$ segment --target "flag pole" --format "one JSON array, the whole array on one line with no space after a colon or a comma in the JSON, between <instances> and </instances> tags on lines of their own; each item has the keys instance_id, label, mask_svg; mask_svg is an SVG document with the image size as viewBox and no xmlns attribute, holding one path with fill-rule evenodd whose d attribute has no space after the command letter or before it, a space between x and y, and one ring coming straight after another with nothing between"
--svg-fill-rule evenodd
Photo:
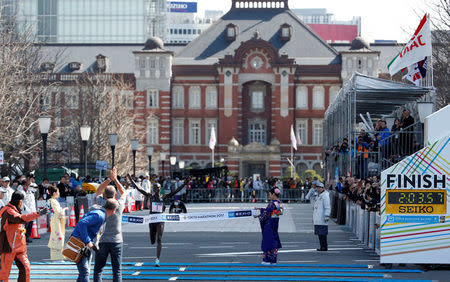
<instances>
[{"instance_id":1,"label":"flag pole","mask_svg":"<svg viewBox=\"0 0 450 282\"><path fill-rule=\"evenodd\" d=\"M212 163L212 168L214 168L214 149L212 149L212 155L211 153Z\"/></svg>"},{"instance_id":2,"label":"flag pole","mask_svg":"<svg viewBox=\"0 0 450 282\"><path fill-rule=\"evenodd\" d=\"M292 163L291 174L291 178L293 178L294 173L293 158L293 146L291 143L291 163L292 161L291 165Z\"/></svg>"}]
</instances>

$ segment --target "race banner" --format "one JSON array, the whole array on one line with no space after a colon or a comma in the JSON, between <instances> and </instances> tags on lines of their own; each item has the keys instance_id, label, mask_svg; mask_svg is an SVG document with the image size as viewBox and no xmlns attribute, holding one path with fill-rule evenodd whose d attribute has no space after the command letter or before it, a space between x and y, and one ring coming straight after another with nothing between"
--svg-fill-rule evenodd
<instances>
[{"instance_id":1,"label":"race banner","mask_svg":"<svg viewBox=\"0 0 450 282\"><path fill-rule=\"evenodd\" d=\"M392 76L401 70L410 66L422 60L426 57L432 55L432 48L431 35L429 15L425 15L422 19L411 40L407 43L396 57L389 63L388 68L390 75Z\"/></svg>"},{"instance_id":2,"label":"race banner","mask_svg":"<svg viewBox=\"0 0 450 282\"><path fill-rule=\"evenodd\" d=\"M139 224L144 224L162 222L197 222L216 221L234 219L251 217L256 214L257 210L235 210L233 211L217 211L213 212L193 213L171 214L153 214L146 216L122 216L122 223Z\"/></svg>"}]
</instances>

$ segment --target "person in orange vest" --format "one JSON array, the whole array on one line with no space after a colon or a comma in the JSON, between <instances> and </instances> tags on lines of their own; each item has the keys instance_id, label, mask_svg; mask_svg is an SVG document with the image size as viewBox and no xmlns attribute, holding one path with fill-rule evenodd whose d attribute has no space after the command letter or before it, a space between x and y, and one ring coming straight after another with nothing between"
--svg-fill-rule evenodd
<instances>
[{"instance_id":1,"label":"person in orange vest","mask_svg":"<svg viewBox=\"0 0 450 282\"><path fill-rule=\"evenodd\" d=\"M19 270L19 276L17 281L22 282L30 282L30 263L28 259L24 224L34 220L40 216L47 214L49 208L44 208L37 212L34 212L23 215L21 214L21 210L24 204L24 195L21 191L17 191L12 194L11 199L7 206L3 207L0 211L1 222L0 241L1 262L0 281L8 281L11 268L13 261L15 262Z\"/></svg>"},{"instance_id":2,"label":"person in orange vest","mask_svg":"<svg viewBox=\"0 0 450 282\"><path fill-rule=\"evenodd\" d=\"M368 172L368 159L369 147L368 143L364 141L362 136L361 135L358 139L357 144L357 156L359 171L359 178L363 179L367 178Z\"/></svg>"}]
</instances>

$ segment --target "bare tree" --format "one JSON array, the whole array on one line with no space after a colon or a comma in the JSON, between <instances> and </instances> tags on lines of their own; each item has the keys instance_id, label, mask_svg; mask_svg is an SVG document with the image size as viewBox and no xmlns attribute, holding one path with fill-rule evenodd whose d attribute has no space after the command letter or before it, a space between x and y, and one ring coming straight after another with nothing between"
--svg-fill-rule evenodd
<instances>
[{"instance_id":1,"label":"bare tree","mask_svg":"<svg viewBox=\"0 0 450 282\"><path fill-rule=\"evenodd\" d=\"M437 90L436 97L436 105L438 109L450 104L450 60L449 62L450 54L450 0L440 0L432 7L436 16L433 20L433 24L434 30L432 34L433 40L433 62L434 84Z\"/></svg>"},{"instance_id":2,"label":"bare tree","mask_svg":"<svg viewBox=\"0 0 450 282\"><path fill-rule=\"evenodd\" d=\"M119 74L89 73L85 73L79 75L71 89L66 91L65 95L66 99L66 107L68 102L68 97L79 101L78 111L70 111L66 117L67 122L64 128L64 134L69 136L70 147L72 152L79 152L78 160L83 160L81 140L79 129L82 125L89 125L91 128L91 134L88 143L88 162L94 163L98 160L111 161L111 152L109 140L109 133L115 133L119 136L115 151L115 163L118 167L121 174L128 172L132 164L132 158L130 146L130 138L142 138L142 136L134 132L134 114L133 109L134 95L133 86L129 75ZM71 91L70 95L67 91Z\"/></svg>"},{"instance_id":3,"label":"bare tree","mask_svg":"<svg viewBox=\"0 0 450 282\"><path fill-rule=\"evenodd\" d=\"M0 148L4 153L5 165L2 166L2 174L11 174L10 168L16 168L18 172L28 170L30 161L38 156L41 140L38 129L38 117L47 111L42 106L46 93L46 86L40 84L40 78L34 74L40 71L40 63L42 59L40 47L33 44L33 31L23 26L19 29L13 17L1 17L0 19L0 104L2 108L0 112ZM0 2L1 15L5 15L3 10L8 8L4 3Z\"/></svg>"}]
</instances>

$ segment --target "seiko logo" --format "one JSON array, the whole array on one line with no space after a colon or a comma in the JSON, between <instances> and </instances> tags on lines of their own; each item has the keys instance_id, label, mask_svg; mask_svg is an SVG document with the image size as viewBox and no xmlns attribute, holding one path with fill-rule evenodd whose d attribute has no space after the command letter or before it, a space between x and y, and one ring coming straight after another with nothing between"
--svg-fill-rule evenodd
<instances>
[{"instance_id":1,"label":"seiko logo","mask_svg":"<svg viewBox=\"0 0 450 282\"><path fill-rule=\"evenodd\" d=\"M433 206L423 206L420 205L416 206L399 206L399 213L414 213L425 214L429 214L433 213L434 209Z\"/></svg>"}]
</instances>

